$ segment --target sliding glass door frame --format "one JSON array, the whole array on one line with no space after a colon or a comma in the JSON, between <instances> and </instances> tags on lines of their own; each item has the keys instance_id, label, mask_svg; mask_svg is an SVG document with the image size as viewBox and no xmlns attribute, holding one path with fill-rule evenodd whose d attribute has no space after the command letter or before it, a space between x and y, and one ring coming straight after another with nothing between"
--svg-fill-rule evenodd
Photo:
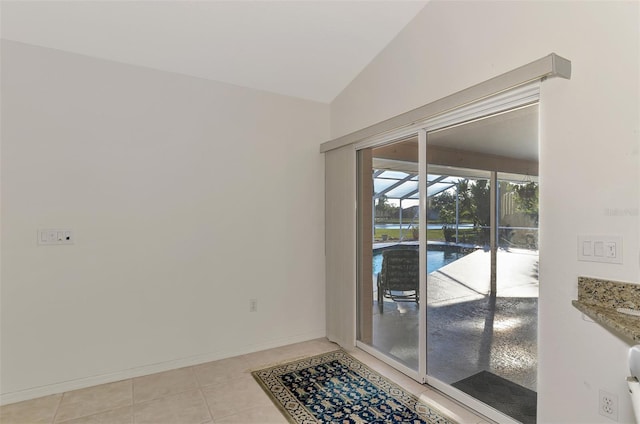
<instances>
[{"instance_id":1,"label":"sliding glass door frame","mask_svg":"<svg viewBox=\"0 0 640 424\"><path fill-rule=\"evenodd\" d=\"M356 330L356 346L362 350L381 360L404 374L421 383L426 383L426 333L426 307L425 296L421 296L418 301L419 309L419 340L418 344L419 358L419 366L418 371L412 368L361 340ZM370 148L376 148L396 143L413 136L419 136L419 167L424 161L420 159L425 152L426 142L426 133L422 130L414 130L413 132L397 134L393 133L388 136L374 140L367 140L363 143L355 145L356 156L358 164L357 171L359 178L362 173L360 169L363 158L360 152ZM422 212L426 207L421 193L419 201L419 258L420 276L419 287L420 293L426 293L426 255L423 255L423 242L426 250L426 234L424 217ZM369 230L362 227L362 221L357 219L357 244L356 255L358 273L362 268L360 262L362 258L362 246L360 232ZM419 168L418 188L420 193L424 192L426 185L423 181L426 169L426 163L423 163L424 169ZM356 295L357 316L360 320L362 303L359 297L361 293L359 288ZM356 207L356 214L359 218L364 212L368 214L369 210L362 210L362 202L358 201ZM357 198L361 199L362 182L357 180ZM420 137L424 138L424 146L420 147ZM356 275L356 283L358 286L361 275ZM360 323L356 321L356 328L360 329ZM420 136L420 132L424 132L425 136ZM425 352L423 356L421 352Z\"/></svg>"},{"instance_id":2,"label":"sliding glass door frame","mask_svg":"<svg viewBox=\"0 0 640 424\"><path fill-rule=\"evenodd\" d=\"M356 346L413 379L423 384L427 384L487 417L497 422L507 424L518 424L512 418L479 401L473 397L428 374L427 369L427 293L427 188L427 151L428 147L427 139L430 131L425 127L410 135L418 135L418 171L419 209L419 245L420 292L425 294L419 298L418 349L418 370L413 369L372 346L357 339ZM497 208L496 200L497 172L491 172L491 241L490 239L492 262L492 290L495 290L495 255L497 251L497 245L495 229ZM406 132L401 138L392 135L373 144L369 142L361 146L355 146L357 152L366 148L379 147L396 142L407 137ZM358 262L361 256L360 248L357 252ZM362 228L358 224L358 231L367 231ZM360 306L360 300L356 301Z\"/></svg>"},{"instance_id":3,"label":"sliding glass door frame","mask_svg":"<svg viewBox=\"0 0 640 424\"><path fill-rule=\"evenodd\" d=\"M418 132L418 142L419 160L418 164L419 174L419 252L420 261L419 263L420 271L420 292L425 294L419 299L419 339L418 343L419 349L418 355L419 359L418 374L418 380L422 383L428 383L427 366L427 302L428 298L427 291L427 197L427 131L421 128Z\"/></svg>"},{"instance_id":4,"label":"sliding glass door frame","mask_svg":"<svg viewBox=\"0 0 640 424\"><path fill-rule=\"evenodd\" d=\"M505 92L497 94L494 98L485 99L475 104L460 107L444 114L398 130L370 137L354 145L356 152L363 149L384 146L411 136L418 136L418 151L419 231L418 244L419 248L420 292L425 294L419 298L419 313L418 370L413 369L356 338L356 346L374 356L408 376L421 383L425 383L497 422L508 424L515 424L517 421L429 374L427 364L427 253L427 161L428 137L431 132L464 124L475 120L482 119L539 103L539 80ZM491 232L490 236L491 254L491 290L495 292L497 240L497 172L491 171L490 193L491 199ZM357 248L356 254L359 262L361 253ZM361 227L357 231L364 231ZM356 213L361 214L359 209Z\"/></svg>"}]
</instances>

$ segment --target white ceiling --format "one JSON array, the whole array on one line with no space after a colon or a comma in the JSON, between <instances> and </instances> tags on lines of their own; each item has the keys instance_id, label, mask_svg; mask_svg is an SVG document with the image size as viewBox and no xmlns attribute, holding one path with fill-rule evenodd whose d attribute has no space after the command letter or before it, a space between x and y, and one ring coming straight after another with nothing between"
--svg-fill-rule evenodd
<instances>
[{"instance_id":1,"label":"white ceiling","mask_svg":"<svg viewBox=\"0 0 640 424\"><path fill-rule=\"evenodd\" d=\"M1 2L1 36L6 39L167 71L328 103L332 101L425 5L426 1L127 1L6 1Z\"/></svg>"},{"instance_id":2,"label":"white ceiling","mask_svg":"<svg viewBox=\"0 0 640 424\"><path fill-rule=\"evenodd\" d=\"M428 143L435 146L448 147L456 149L495 155L518 159L537 161L539 156L538 141L538 109L537 104L525 107L461 125L430 133Z\"/></svg>"},{"instance_id":3,"label":"white ceiling","mask_svg":"<svg viewBox=\"0 0 640 424\"><path fill-rule=\"evenodd\" d=\"M538 128L538 104L528 106L508 111L473 121L436 131L428 132L427 143L431 146L436 146L465 151L500 156L507 158L527 160L537 162L539 157ZM417 162L404 161L376 158L373 166L377 169L387 169L413 173L417 173ZM444 168L430 165L431 169L430 173L447 173ZM417 136L401 142L417 144L418 140ZM458 171L457 176L466 176Z\"/></svg>"}]
</instances>

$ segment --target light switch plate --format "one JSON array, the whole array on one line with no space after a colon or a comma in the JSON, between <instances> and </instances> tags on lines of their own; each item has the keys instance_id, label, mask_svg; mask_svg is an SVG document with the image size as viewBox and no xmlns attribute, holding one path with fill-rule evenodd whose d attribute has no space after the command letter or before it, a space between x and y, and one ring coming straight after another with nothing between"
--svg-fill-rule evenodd
<instances>
[{"instance_id":1,"label":"light switch plate","mask_svg":"<svg viewBox=\"0 0 640 424\"><path fill-rule=\"evenodd\" d=\"M37 234L37 245L69 245L74 244L74 235L72 230L67 228L62 229L38 229Z\"/></svg>"},{"instance_id":2,"label":"light switch plate","mask_svg":"<svg viewBox=\"0 0 640 424\"><path fill-rule=\"evenodd\" d=\"M578 244L577 248L578 254L578 260L582 261L597 262L622 264L623 244L622 236L602 235L596 235L592 236L582 235L578 237Z\"/></svg>"}]
</instances>

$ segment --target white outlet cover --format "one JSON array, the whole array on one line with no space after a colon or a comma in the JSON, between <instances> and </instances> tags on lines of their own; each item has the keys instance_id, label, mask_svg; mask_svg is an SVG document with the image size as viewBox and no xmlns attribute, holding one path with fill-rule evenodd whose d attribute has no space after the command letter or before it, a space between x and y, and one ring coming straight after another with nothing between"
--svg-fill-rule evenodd
<instances>
[{"instance_id":1,"label":"white outlet cover","mask_svg":"<svg viewBox=\"0 0 640 424\"><path fill-rule=\"evenodd\" d=\"M614 421L618 421L618 397L615 395L601 389L599 392L599 400L598 402L599 414L610 419Z\"/></svg>"},{"instance_id":2,"label":"white outlet cover","mask_svg":"<svg viewBox=\"0 0 640 424\"><path fill-rule=\"evenodd\" d=\"M622 236L606 235L579 235L577 248L579 261L623 264L623 240Z\"/></svg>"}]
</instances>

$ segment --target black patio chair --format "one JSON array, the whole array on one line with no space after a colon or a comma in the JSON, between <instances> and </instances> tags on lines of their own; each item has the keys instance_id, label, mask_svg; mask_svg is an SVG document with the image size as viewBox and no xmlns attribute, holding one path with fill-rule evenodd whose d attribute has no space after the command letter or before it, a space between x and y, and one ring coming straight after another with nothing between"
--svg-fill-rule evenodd
<instances>
[{"instance_id":1,"label":"black patio chair","mask_svg":"<svg viewBox=\"0 0 640 424\"><path fill-rule=\"evenodd\" d=\"M377 297L380 313L383 313L383 299L387 298L397 302L406 301L412 301L419 302L419 252L415 249L400 249L396 250L387 250L383 252L382 268L377 280Z\"/></svg>"}]
</instances>

